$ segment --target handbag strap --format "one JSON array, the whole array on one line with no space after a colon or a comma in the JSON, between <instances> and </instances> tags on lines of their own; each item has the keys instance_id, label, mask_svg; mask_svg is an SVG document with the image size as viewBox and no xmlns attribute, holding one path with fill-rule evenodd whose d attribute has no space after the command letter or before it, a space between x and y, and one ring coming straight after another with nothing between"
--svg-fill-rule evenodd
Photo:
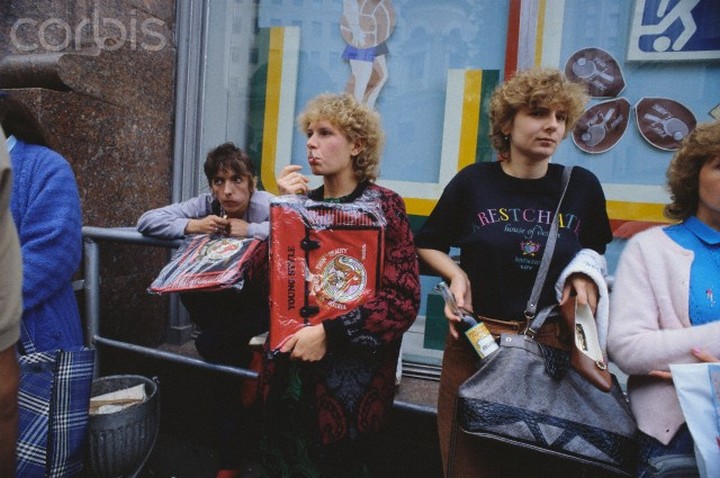
<instances>
[{"instance_id":1,"label":"handbag strap","mask_svg":"<svg viewBox=\"0 0 720 478\"><path fill-rule=\"evenodd\" d=\"M528 324L526 333L533 337L543 324L551 310L542 311L536 316L539 297L547 275L554 250L557 240L559 225L559 219L560 209L566 193L573 167L567 165L563 170L561 184L562 190L560 198L553 217L546 245L532 290L530 297L526 305L524 314Z\"/></svg>"}]
</instances>

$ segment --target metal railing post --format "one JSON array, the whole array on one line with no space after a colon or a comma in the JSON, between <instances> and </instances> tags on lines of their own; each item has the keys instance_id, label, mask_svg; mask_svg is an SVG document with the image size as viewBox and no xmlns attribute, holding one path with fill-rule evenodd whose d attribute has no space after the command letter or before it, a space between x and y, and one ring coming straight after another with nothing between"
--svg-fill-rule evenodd
<instances>
[{"instance_id":1,"label":"metal railing post","mask_svg":"<svg viewBox=\"0 0 720 478\"><path fill-rule=\"evenodd\" d=\"M100 297L100 282L99 257L99 245L90 237L84 235L84 246L83 250L84 258L84 280L83 287L85 299L85 342L88 347L94 347L96 344L96 339L99 335ZM96 377L99 371L99 354L96 350L94 373Z\"/></svg>"}]
</instances>

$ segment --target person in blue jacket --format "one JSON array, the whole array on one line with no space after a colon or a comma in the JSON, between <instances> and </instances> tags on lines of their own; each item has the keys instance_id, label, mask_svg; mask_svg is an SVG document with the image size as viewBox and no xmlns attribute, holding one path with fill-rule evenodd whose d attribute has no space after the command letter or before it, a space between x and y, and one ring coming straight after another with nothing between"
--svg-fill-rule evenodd
<instances>
[{"instance_id":1,"label":"person in blue jacket","mask_svg":"<svg viewBox=\"0 0 720 478\"><path fill-rule=\"evenodd\" d=\"M43 131L30 109L11 95L0 93L0 123L7 136L7 145L14 177L10 207L20 241L23 267L23 281L22 290L23 310L22 321L38 351L73 348L83 345L83 334L77 301L72 286L72 280L79 267L82 254L82 216L80 198L74 173L68 162L50 147Z\"/></svg>"}]
</instances>

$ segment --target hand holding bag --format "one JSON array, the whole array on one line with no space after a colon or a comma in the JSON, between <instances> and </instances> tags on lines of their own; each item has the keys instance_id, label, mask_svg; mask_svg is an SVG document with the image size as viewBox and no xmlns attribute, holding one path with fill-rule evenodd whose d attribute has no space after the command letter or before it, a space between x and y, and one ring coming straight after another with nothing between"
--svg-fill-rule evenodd
<instances>
[{"instance_id":1,"label":"hand holding bag","mask_svg":"<svg viewBox=\"0 0 720 478\"><path fill-rule=\"evenodd\" d=\"M19 433L17 444L16 476L26 478L54 478L79 476L84 466L90 395L92 385L95 350L84 346L71 350L37 351L25 327L22 323L20 343L24 352L18 358L20 369L20 384L18 397L19 409Z\"/></svg>"},{"instance_id":2,"label":"hand holding bag","mask_svg":"<svg viewBox=\"0 0 720 478\"><path fill-rule=\"evenodd\" d=\"M573 368L568 368L562 379L554 379L547 372L545 358L551 348L540 344L528 335L502 334L500 341L500 350L481 361L479 371L460 386L456 403L456 420L462 432L594 466L616 473L632 476L636 465L636 425L628 404L615 377L609 394L591 385Z\"/></svg>"},{"instance_id":3,"label":"hand holding bag","mask_svg":"<svg viewBox=\"0 0 720 478\"><path fill-rule=\"evenodd\" d=\"M636 462L636 442L637 426L626 399L615 377L608 393L592 385L573 368L568 366L569 359L566 351L540 344L534 337L549 315L555 312L555 306L544 309L536 314L537 303L548 269L557 236L558 214L570 175L570 168L566 168L563 177L563 192L551 226L547 244L526 310L526 318L532 321L525 334L501 334L500 349L479 362L479 370L459 387L455 408L455 423L452 440L460 430L464 433L517 446L629 476L634 473ZM451 455L454 448L451 442Z\"/></svg>"},{"instance_id":4,"label":"hand holding bag","mask_svg":"<svg viewBox=\"0 0 720 478\"><path fill-rule=\"evenodd\" d=\"M596 322L589 305L585 304L578 304L576 300L568 300L560 308L561 316L573 339L573 343L570 349L570 362L577 372L597 388L608 393L612 387L612 377L600 347Z\"/></svg>"}]
</instances>

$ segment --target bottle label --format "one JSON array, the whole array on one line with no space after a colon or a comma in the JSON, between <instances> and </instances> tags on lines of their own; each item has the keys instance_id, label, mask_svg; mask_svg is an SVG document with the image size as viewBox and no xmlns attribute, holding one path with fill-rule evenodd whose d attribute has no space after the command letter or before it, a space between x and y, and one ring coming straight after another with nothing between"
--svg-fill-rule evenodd
<instances>
[{"instance_id":1,"label":"bottle label","mask_svg":"<svg viewBox=\"0 0 720 478\"><path fill-rule=\"evenodd\" d=\"M478 324L465 331L465 334L481 359L486 357L495 351L499 349L499 347L485 324L480 321Z\"/></svg>"}]
</instances>

